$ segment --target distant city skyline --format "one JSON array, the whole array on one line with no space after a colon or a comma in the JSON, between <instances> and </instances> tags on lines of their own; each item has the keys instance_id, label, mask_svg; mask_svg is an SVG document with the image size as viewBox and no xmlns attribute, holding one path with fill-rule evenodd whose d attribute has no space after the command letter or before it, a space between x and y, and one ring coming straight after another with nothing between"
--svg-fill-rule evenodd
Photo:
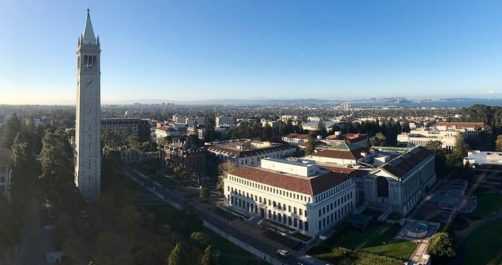
<instances>
[{"instance_id":1,"label":"distant city skyline","mask_svg":"<svg viewBox=\"0 0 502 265\"><path fill-rule=\"evenodd\" d=\"M152 1L147 4L137 1L98 1L92 0L76 3L62 0L42 1L25 1L5 0L0 11L0 31L3 47L0 51L0 104L75 104L75 88L77 32L82 32L86 9L90 7L96 34L100 36L103 60L102 71L102 103L107 104L154 99L167 102L180 102L223 99L297 99L306 98L342 100L399 96L413 98L463 97L500 98L502 93L502 18L499 14L502 1L436 1L404 2L398 1L316 1L314 5L306 1Z\"/></svg>"}]
</instances>

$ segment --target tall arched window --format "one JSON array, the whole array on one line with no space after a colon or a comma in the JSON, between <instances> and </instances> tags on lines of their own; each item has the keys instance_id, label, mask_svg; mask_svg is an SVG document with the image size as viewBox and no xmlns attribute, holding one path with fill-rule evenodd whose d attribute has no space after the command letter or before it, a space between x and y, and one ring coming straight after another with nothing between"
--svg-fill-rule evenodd
<instances>
[{"instance_id":1,"label":"tall arched window","mask_svg":"<svg viewBox=\"0 0 502 265\"><path fill-rule=\"evenodd\" d=\"M386 178L382 177L377 177L377 181L376 179L377 185L377 196L380 197L388 198L389 196L389 186L388 181Z\"/></svg>"}]
</instances>

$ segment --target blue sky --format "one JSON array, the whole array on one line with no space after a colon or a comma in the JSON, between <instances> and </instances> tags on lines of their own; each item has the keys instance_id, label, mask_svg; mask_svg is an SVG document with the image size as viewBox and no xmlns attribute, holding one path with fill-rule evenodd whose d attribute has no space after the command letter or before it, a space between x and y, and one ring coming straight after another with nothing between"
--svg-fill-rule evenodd
<instances>
[{"instance_id":1,"label":"blue sky","mask_svg":"<svg viewBox=\"0 0 502 265\"><path fill-rule=\"evenodd\" d=\"M102 51L102 101L108 103L130 100L161 99L168 101L181 100L279 98L314 98L345 99L390 96L423 97L463 96L486 97L501 97L502 90L502 1L451 1L423 0L419 1L349 0L340 1L218 0L141 1L117 0L112 1L24 0L0 0L0 104L13 103L71 104L75 102L75 51L77 39L84 26L86 10L90 6L94 31L100 36Z\"/></svg>"}]
</instances>

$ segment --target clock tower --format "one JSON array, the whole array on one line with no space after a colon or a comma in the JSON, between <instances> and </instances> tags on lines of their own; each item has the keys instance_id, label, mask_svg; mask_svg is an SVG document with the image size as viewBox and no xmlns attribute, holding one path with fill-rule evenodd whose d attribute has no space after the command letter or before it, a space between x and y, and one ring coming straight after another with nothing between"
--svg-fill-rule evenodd
<instances>
[{"instance_id":1,"label":"clock tower","mask_svg":"<svg viewBox=\"0 0 502 265\"><path fill-rule=\"evenodd\" d=\"M101 189L101 151L100 134L101 130L100 115L100 47L99 35L96 39L94 34L91 22L90 13L88 8L84 31L78 39L77 52L77 90L76 113L75 150L75 163L74 182L80 192L87 201L94 201L99 198Z\"/></svg>"}]
</instances>

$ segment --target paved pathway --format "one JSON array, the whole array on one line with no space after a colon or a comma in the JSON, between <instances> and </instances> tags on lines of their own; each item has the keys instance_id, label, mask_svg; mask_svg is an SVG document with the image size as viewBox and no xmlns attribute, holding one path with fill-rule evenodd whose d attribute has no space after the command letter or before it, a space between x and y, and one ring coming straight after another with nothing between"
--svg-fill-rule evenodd
<instances>
[{"instance_id":1,"label":"paved pathway","mask_svg":"<svg viewBox=\"0 0 502 265\"><path fill-rule=\"evenodd\" d=\"M52 235L52 230L45 230L40 223L40 205L35 195L35 197L28 201L24 216L23 227L21 233L21 241L18 254L22 265L46 265L46 253L54 250L54 247Z\"/></svg>"},{"instance_id":2,"label":"paved pathway","mask_svg":"<svg viewBox=\"0 0 502 265\"><path fill-rule=\"evenodd\" d=\"M247 244L270 256L284 264L298 265L300 261L299 258L304 253L298 253L291 250L292 255L287 258L283 258L276 255L277 243L264 239L260 236L256 235L249 230L234 226L230 221L219 216L209 211L202 206L196 203L185 203L181 200L177 193L165 188L155 181L153 181L154 185L151 187L145 187L146 189L165 201L177 205L183 205L193 210L200 218L242 242ZM147 176L133 169L127 168L125 174L137 182L142 182L146 180ZM314 260L313 265L323 264L330 264L319 260Z\"/></svg>"}]
</instances>

